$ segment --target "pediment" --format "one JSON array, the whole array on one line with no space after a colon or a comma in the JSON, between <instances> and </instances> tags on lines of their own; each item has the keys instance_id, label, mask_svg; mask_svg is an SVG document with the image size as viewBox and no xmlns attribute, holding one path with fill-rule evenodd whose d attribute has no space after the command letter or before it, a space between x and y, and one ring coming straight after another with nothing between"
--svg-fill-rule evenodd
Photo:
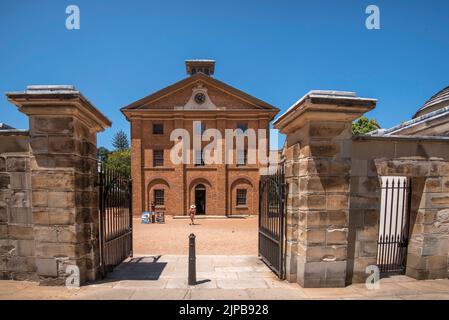
<instances>
[{"instance_id":1,"label":"pediment","mask_svg":"<svg viewBox=\"0 0 449 320\"><path fill-rule=\"evenodd\" d=\"M192 76L156 92L126 107L122 108L122 111L143 110L147 109L168 110L232 110L240 110L245 109L277 112L278 109L266 103L220 81L200 73Z\"/></svg>"}]
</instances>

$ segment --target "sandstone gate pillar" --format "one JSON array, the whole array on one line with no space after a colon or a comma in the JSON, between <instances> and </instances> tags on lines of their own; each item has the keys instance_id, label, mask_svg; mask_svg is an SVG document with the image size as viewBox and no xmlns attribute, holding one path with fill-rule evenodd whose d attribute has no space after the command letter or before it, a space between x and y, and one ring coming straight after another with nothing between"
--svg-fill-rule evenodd
<instances>
[{"instance_id":1,"label":"sandstone gate pillar","mask_svg":"<svg viewBox=\"0 0 449 320\"><path fill-rule=\"evenodd\" d=\"M112 125L110 121L103 115L79 92L71 86L29 86L25 92L7 93L7 98L29 117L30 155L30 167L32 198L32 217L35 246L35 258L37 274L42 284L65 284L67 265L76 265L79 269L80 283L93 280L98 276L99 254L98 229L98 192L95 184L97 176L96 145L96 133Z\"/></svg>"},{"instance_id":2,"label":"sandstone gate pillar","mask_svg":"<svg viewBox=\"0 0 449 320\"><path fill-rule=\"evenodd\" d=\"M278 119L274 126L287 136L286 147L286 178L289 185L289 193L287 203L287 281L297 281L302 287L342 287L346 284L349 202L349 182L351 163L351 126L353 120L375 107L376 100L358 98L354 93L311 91Z\"/></svg>"}]
</instances>

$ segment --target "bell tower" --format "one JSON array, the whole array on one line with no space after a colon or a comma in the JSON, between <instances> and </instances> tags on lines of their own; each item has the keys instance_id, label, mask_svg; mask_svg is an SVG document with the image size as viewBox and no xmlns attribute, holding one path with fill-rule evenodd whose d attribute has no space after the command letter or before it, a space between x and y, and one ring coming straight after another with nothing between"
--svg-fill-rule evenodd
<instances>
[{"instance_id":1,"label":"bell tower","mask_svg":"<svg viewBox=\"0 0 449 320\"><path fill-rule=\"evenodd\" d=\"M205 74L205 75L212 76L214 73L215 64L215 60L197 59L195 60L186 60L185 63L186 67L186 71L189 76L191 76L199 72L201 72Z\"/></svg>"}]
</instances>

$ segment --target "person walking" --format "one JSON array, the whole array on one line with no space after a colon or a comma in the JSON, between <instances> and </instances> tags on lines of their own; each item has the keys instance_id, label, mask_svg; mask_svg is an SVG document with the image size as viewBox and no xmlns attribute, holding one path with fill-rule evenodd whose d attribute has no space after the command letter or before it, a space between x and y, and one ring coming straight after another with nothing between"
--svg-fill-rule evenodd
<instances>
[{"instance_id":1,"label":"person walking","mask_svg":"<svg viewBox=\"0 0 449 320\"><path fill-rule=\"evenodd\" d=\"M189 214L191 222L189 225L194 225L194 220L196 212L196 207L195 205L191 205L189 210Z\"/></svg>"}]
</instances>

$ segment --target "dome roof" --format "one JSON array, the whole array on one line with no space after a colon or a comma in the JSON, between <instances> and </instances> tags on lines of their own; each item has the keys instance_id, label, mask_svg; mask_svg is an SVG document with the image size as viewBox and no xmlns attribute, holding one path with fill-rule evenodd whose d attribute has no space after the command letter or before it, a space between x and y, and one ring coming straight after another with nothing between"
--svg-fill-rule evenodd
<instances>
[{"instance_id":1,"label":"dome roof","mask_svg":"<svg viewBox=\"0 0 449 320\"><path fill-rule=\"evenodd\" d=\"M442 108L449 106L449 86L448 86L434 95L421 107L413 117L414 118L416 118L423 115Z\"/></svg>"}]
</instances>

